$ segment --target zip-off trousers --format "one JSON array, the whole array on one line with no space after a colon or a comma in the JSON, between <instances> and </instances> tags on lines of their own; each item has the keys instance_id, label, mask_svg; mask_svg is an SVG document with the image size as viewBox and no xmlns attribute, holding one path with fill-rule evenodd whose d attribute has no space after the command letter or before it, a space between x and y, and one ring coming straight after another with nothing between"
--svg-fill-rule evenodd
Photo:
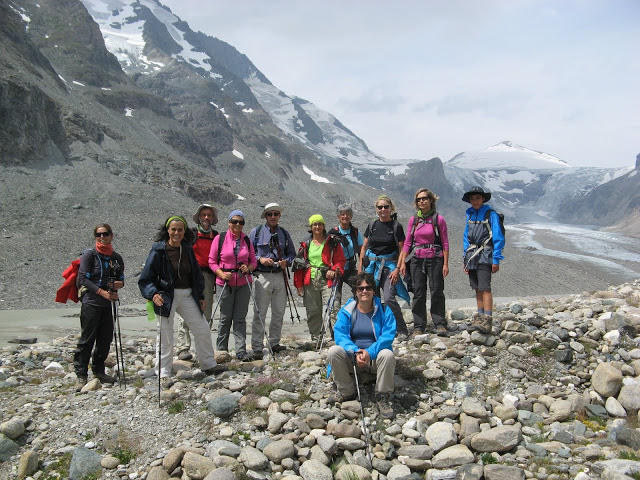
<instances>
[{"instance_id":1,"label":"zip-off trousers","mask_svg":"<svg viewBox=\"0 0 640 480\"><path fill-rule=\"evenodd\" d=\"M271 318L269 326L268 337L269 344L272 346L280 343L283 321L287 300L287 292L283 272L261 272L254 282L255 294L254 314L253 314L251 343L253 351L262 352L264 343L267 311L271 307Z\"/></svg>"},{"instance_id":2,"label":"zip-off trousers","mask_svg":"<svg viewBox=\"0 0 640 480\"><path fill-rule=\"evenodd\" d=\"M351 396L355 391L355 384L352 376L353 370L353 364L346 352L341 346L335 345L329 348L328 356L328 360L330 364L333 377L339 391L345 396ZM394 386L395 358L392 350L384 349L379 352L376 359L372 363L371 367L365 368L376 373L376 380L375 391L379 393L394 392Z\"/></svg>"},{"instance_id":3,"label":"zip-off trousers","mask_svg":"<svg viewBox=\"0 0 640 480\"><path fill-rule=\"evenodd\" d=\"M212 321L211 317L213 305L213 301L215 282L215 275L210 272L203 271L204 285L204 293L205 305L204 314L210 328L212 327ZM189 328L180 315L177 315L178 329L178 335L176 343L176 349L178 353L185 351L186 352L191 349L191 340Z\"/></svg>"},{"instance_id":4,"label":"zip-off trousers","mask_svg":"<svg viewBox=\"0 0 640 480\"><path fill-rule=\"evenodd\" d=\"M216 364L210 331L206 321L191 293L191 289L175 289L171 311L168 317L159 316L161 341L161 361L160 377L167 377L172 375L172 369L174 338L173 323L176 312L182 316L194 336L196 352L201 370L213 368Z\"/></svg>"},{"instance_id":5,"label":"zip-off trousers","mask_svg":"<svg viewBox=\"0 0 640 480\"><path fill-rule=\"evenodd\" d=\"M250 288L248 284L232 287L228 283L224 289L220 288L221 293L220 306L220 319L216 344L216 349L227 352L231 329L233 326L233 332L236 354L246 352L246 318L248 310L250 295Z\"/></svg>"},{"instance_id":6,"label":"zip-off trousers","mask_svg":"<svg viewBox=\"0 0 640 480\"><path fill-rule=\"evenodd\" d=\"M313 340L320 335L322 329L323 313L324 309L328 302L331 294L331 290L327 285L326 279L318 272L315 278L311 278L309 285L304 286L303 302L306 310L308 327Z\"/></svg>"}]
</instances>

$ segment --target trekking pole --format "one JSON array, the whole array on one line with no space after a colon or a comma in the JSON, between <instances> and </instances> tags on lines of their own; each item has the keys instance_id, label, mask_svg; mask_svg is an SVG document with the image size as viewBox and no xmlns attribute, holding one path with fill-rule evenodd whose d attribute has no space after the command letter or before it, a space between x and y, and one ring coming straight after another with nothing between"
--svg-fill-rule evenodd
<instances>
[{"instance_id":1,"label":"trekking pole","mask_svg":"<svg viewBox=\"0 0 640 480\"><path fill-rule=\"evenodd\" d=\"M362 421L362 426L365 437L366 442L368 459L371 466L372 462L370 440L362 401L361 396L358 377L357 370L357 364L356 359L355 352L348 352L348 355L352 361L354 377L356 388L358 401L360 405L360 409Z\"/></svg>"},{"instance_id":2,"label":"trekking pole","mask_svg":"<svg viewBox=\"0 0 640 480\"><path fill-rule=\"evenodd\" d=\"M158 346L157 350L158 352L157 357L158 379L158 407L161 408L161 317L158 316L158 340L157 344Z\"/></svg>"},{"instance_id":3,"label":"trekking pole","mask_svg":"<svg viewBox=\"0 0 640 480\"><path fill-rule=\"evenodd\" d=\"M329 296L322 325L322 329L317 343L316 350L320 351L324 344L324 339L326 332L332 330L330 316L332 312L335 301L337 288L339 281L340 280L336 280L332 287L330 296Z\"/></svg>"},{"instance_id":4,"label":"trekking pole","mask_svg":"<svg viewBox=\"0 0 640 480\"><path fill-rule=\"evenodd\" d=\"M264 336L270 354L272 358L275 358L274 355L271 344L270 344L267 332L265 319L263 319L260 313L259 308L257 303L253 286L252 282L249 281L250 274L246 273L245 272L244 276L250 291L251 296L254 303L254 306L257 314L262 323Z\"/></svg>"},{"instance_id":5,"label":"trekking pole","mask_svg":"<svg viewBox=\"0 0 640 480\"><path fill-rule=\"evenodd\" d=\"M122 339L119 319L118 310L118 305L114 300L113 304L115 321L115 325L117 326L117 331L119 347L119 361L118 366L119 380L120 378L120 372L121 374L121 379L120 386L126 386L125 366L124 361L124 353L122 345ZM118 363L118 355L116 355L116 359Z\"/></svg>"},{"instance_id":6,"label":"trekking pole","mask_svg":"<svg viewBox=\"0 0 640 480\"><path fill-rule=\"evenodd\" d=\"M116 319L116 311L115 300L110 300L111 308L113 328L113 335L114 347L116 356L117 374L120 386L121 384L122 386L120 367L119 352L117 332Z\"/></svg>"},{"instance_id":7,"label":"trekking pole","mask_svg":"<svg viewBox=\"0 0 640 480\"><path fill-rule=\"evenodd\" d=\"M298 322L301 323L301 320L299 315L295 298L293 295L289 280L288 273L287 275L287 279L285 283L286 287L286 290L290 299L292 305L293 305ZM291 312L291 308L290 306L290 310Z\"/></svg>"},{"instance_id":8,"label":"trekking pole","mask_svg":"<svg viewBox=\"0 0 640 480\"><path fill-rule=\"evenodd\" d=\"M227 285L227 284L226 280L223 285L223 287L221 291L215 306L212 312L210 320L211 325L213 325L214 317L218 307L221 301L222 295Z\"/></svg>"}]
</instances>

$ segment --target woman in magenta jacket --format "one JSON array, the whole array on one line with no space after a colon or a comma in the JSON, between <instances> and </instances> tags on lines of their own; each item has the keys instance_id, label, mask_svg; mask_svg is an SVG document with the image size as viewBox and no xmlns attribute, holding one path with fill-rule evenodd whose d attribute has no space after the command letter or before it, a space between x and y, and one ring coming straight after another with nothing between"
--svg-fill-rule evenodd
<instances>
[{"instance_id":1,"label":"woman in magenta jacket","mask_svg":"<svg viewBox=\"0 0 640 480\"><path fill-rule=\"evenodd\" d=\"M407 227L407 235L399 261L400 274L405 276L407 260L414 295L412 306L415 334L425 333L426 321L426 293L428 284L431 296L430 311L436 334L446 336L448 332L445 311L444 279L449 273L448 261L449 257L449 245L445 218L438 214L436 208L437 196L427 188L421 188L415 193L414 202L417 210L415 215L410 218Z\"/></svg>"},{"instance_id":2,"label":"woman in magenta jacket","mask_svg":"<svg viewBox=\"0 0 640 480\"><path fill-rule=\"evenodd\" d=\"M209 266L216 276L216 281L220 295L219 301L220 315L216 348L221 351L228 351L229 338L232 325L235 342L236 358L242 361L249 361L253 360L246 350L246 318L250 296L250 288L248 283L252 281L252 273L257 265L254 249L249 239L243 232L243 227L245 223L244 215L241 210L234 210L229 214L228 221L229 228L214 239L209 254Z\"/></svg>"}]
</instances>

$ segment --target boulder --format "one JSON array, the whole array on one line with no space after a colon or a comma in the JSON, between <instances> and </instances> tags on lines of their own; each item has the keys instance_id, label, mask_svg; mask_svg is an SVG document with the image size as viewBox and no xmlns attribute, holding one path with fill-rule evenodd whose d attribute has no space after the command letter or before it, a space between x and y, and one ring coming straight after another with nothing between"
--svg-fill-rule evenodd
<instances>
[{"instance_id":1,"label":"boulder","mask_svg":"<svg viewBox=\"0 0 640 480\"><path fill-rule=\"evenodd\" d=\"M437 422L429 426L425 434L425 438L430 447L437 452L447 447L457 443L457 435L452 424L447 422Z\"/></svg>"},{"instance_id":2,"label":"boulder","mask_svg":"<svg viewBox=\"0 0 640 480\"><path fill-rule=\"evenodd\" d=\"M474 455L467 446L460 444L453 445L442 450L435 455L432 460L432 465L436 468L448 468L462 465L474 462Z\"/></svg>"},{"instance_id":3,"label":"boulder","mask_svg":"<svg viewBox=\"0 0 640 480\"><path fill-rule=\"evenodd\" d=\"M101 462L101 455L93 451L83 447L76 447L73 451L69 469L69 476L70 480L82 480L86 477L97 474L102 471Z\"/></svg>"},{"instance_id":4,"label":"boulder","mask_svg":"<svg viewBox=\"0 0 640 480\"><path fill-rule=\"evenodd\" d=\"M609 397L617 395L622 385L622 372L610 363L601 363L596 368L591 378L592 387L597 392L604 397Z\"/></svg>"},{"instance_id":5,"label":"boulder","mask_svg":"<svg viewBox=\"0 0 640 480\"><path fill-rule=\"evenodd\" d=\"M471 439L471 448L479 452L496 452L500 453L509 451L516 447L522 439L522 434L519 426L515 425L511 426L501 426L484 431L477 434Z\"/></svg>"}]
</instances>

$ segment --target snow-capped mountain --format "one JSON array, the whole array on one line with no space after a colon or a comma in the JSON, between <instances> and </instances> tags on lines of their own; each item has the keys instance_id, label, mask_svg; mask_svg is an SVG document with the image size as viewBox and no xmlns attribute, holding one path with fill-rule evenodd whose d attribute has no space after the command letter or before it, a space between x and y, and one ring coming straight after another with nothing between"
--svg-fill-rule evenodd
<instances>
[{"instance_id":1,"label":"snow-capped mountain","mask_svg":"<svg viewBox=\"0 0 640 480\"><path fill-rule=\"evenodd\" d=\"M570 166L566 162L557 157L547 153L537 151L515 144L510 141L504 141L483 150L464 152L458 154L448 161L445 165L461 168L476 170L511 170L515 169L522 170L536 170L568 168Z\"/></svg>"},{"instance_id":2,"label":"snow-capped mountain","mask_svg":"<svg viewBox=\"0 0 640 480\"><path fill-rule=\"evenodd\" d=\"M253 96L279 129L287 135L294 138L322 159L330 163L338 163L345 167L347 176L352 176L350 165L379 167L388 165L387 160L370 151L365 143L331 114L320 109L312 103L298 97L290 97L275 86L243 55L226 43L198 32L193 32L185 22L156 0L125 1L121 0L82 0L99 26L104 38L107 49L115 55L127 73L149 74L160 71L171 61L186 63L217 82L223 89L238 79L242 80L249 88ZM238 89L236 100L251 103L251 99L241 95Z\"/></svg>"}]
</instances>

